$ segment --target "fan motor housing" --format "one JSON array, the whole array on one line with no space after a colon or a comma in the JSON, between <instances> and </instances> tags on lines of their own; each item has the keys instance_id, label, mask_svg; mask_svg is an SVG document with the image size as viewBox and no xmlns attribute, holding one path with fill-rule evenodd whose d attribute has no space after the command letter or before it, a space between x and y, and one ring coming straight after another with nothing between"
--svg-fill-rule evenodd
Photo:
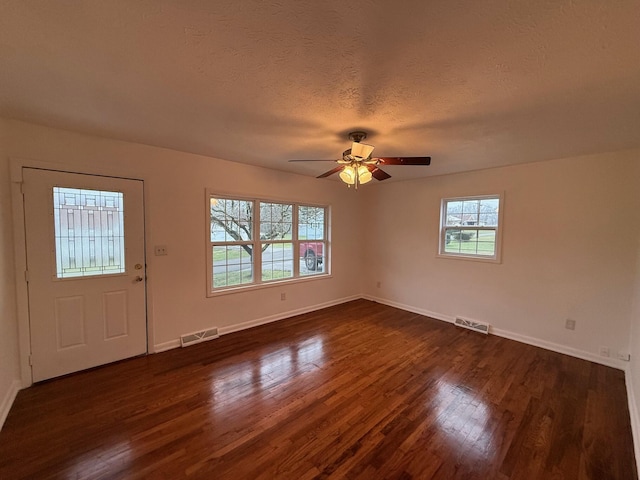
<instances>
[{"instance_id":1,"label":"fan motor housing","mask_svg":"<svg viewBox=\"0 0 640 480\"><path fill-rule=\"evenodd\" d=\"M351 141L359 143L363 140L367 138L367 133L362 131L353 131L355 132L350 132L348 136Z\"/></svg>"}]
</instances>

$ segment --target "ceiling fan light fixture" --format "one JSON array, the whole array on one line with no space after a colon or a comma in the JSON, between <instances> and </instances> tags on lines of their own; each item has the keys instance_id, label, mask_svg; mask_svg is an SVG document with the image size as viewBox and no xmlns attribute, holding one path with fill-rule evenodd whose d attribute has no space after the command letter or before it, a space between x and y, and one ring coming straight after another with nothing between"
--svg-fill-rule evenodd
<instances>
[{"instance_id":1,"label":"ceiling fan light fixture","mask_svg":"<svg viewBox=\"0 0 640 480\"><path fill-rule=\"evenodd\" d=\"M370 171L365 166L361 165L362 166L359 166L357 171L358 175L358 183L363 184L370 182L372 179L372 175Z\"/></svg>"},{"instance_id":2,"label":"ceiling fan light fixture","mask_svg":"<svg viewBox=\"0 0 640 480\"><path fill-rule=\"evenodd\" d=\"M419 165L428 166L431 162L431 157L378 157L372 158L372 154L375 146L361 143L361 142L367 138L367 133L363 131L355 131L349 133L348 137L353 142L350 148L344 151L341 159L333 160L288 160L292 162L321 161L329 161L336 162L338 166L316 177L323 178L339 173L339 178L350 187L352 184L356 190L359 185L370 182L374 178L378 181L382 181L392 177L378 166L397 165Z\"/></svg>"},{"instance_id":3,"label":"ceiling fan light fixture","mask_svg":"<svg viewBox=\"0 0 640 480\"><path fill-rule=\"evenodd\" d=\"M356 178L356 171L353 167L349 165L350 166L345 166L344 168L339 175L339 176L343 182L349 185L351 185L355 184Z\"/></svg>"},{"instance_id":4,"label":"ceiling fan light fixture","mask_svg":"<svg viewBox=\"0 0 640 480\"><path fill-rule=\"evenodd\" d=\"M357 157L361 159L365 159L369 158L373 151L375 147L371 145L364 144L356 142L353 142L351 149L351 156Z\"/></svg>"}]
</instances>

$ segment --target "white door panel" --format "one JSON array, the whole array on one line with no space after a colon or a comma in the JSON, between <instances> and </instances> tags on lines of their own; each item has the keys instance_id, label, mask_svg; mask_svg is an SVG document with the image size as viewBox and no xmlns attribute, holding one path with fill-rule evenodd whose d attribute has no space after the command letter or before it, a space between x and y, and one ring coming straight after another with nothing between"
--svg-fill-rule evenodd
<instances>
[{"instance_id":1,"label":"white door panel","mask_svg":"<svg viewBox=\"0 0 640 480\"><path fill-rule=\"evenodd\" d=\"M145 353L147 349L145 287L143 186L141 181L25 168L23 172L30 325L33 381L39 381Z\"/></svg>"}]
</instances>

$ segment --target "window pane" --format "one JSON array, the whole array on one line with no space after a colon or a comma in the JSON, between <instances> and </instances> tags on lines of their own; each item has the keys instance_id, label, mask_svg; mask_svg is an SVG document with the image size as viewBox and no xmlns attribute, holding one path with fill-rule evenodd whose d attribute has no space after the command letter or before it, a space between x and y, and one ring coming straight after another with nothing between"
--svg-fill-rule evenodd
<instances>
[{"instance_id":1,"label":"window pane","mask_svg":"<svg viewBox=\"0 0 640 480\"><path fill-rule=\"evenodd\" d=\"M292 217L293 206L289 204L266 203L260 202L260 240L277 240L292 239L292 232L293 228Z\"/></svg>"},{"instance_id":2,"label":"window pane","mask_svg":"<svg viewBox=\"0 0 640 480\"><path fill-rule=\"evenodd\" d=\"M446 203L445 212L446 216L445 223L446 226L452 226L461 225L462 221L462 202L458 201L451 201Z\"/></svg>"},{"instance_id":3,"label":"window pane","mask_svg":"<svg viewBox=\"0 0 640 480\"><path fill-rule=\"evenodd\" d=\"M478 225L479 220L478 216L479 212L479 200L471 200L469 201L463 201L462 204L461 225Z\"/></svg>"},{"instance_id":4,"label":"window pane","mask_svg":"<svg viewBox=\"0 0 640 480\"><path fill-rule=\"evenodd\" d=\"M213 287L224 287L253 283L252 251L251 246L230 245L226 246L213 246Z\"/></svg>"},{"instance_id":5,"label":"window pane","mask_svg":"<svg viewBox=\"0 0 640 480\"><path fill-rule=\"evenodd\" d=\"M445 247L444 251L447 253L460 253L460 235L461 231L456 229L447 229L445 233Z\"/></svg>"},{"instance_id":6,"label":"window pane","mask_svg":"<svg viewBox=\"0 0 640 480\"><path fill-rule=\"evenodd\" d=\"M293 277L293 243L276 243L274 244L262 244L262 280L266 281Z\"/></svg>"},{"instance_id":7,"label":"window pane","mask_svg":"<svg viewBox=\"0 0 640 480\"><path fill-rule=\"evenodd\" d=\"M448 229L445 234L445 253L453 253L470 255L495 256L495 231L474 230L466 229Z\"/></svg>"},{"instance_id":8,"label":"window pane","mask_svg":"<svg viewBox=\"0 0 640 480\"><path fill-rule=\"evenodd\" d=\"M301 241L299 245L300 267L300 275L305 276L325 273L325 258L326 245L325 242L309 242Z\"/></svg>"},{"instance_id":9,"label":"window pane","mask_svg":"<svg viewBox=\"0 0 640 480\"><path fill-rule=\"evenodd\" d=\"M488 231L479 231L477 235L477 254L482 255L495 256L495 238L496 232L492 230Z\"/></svg>"},{"instance_id":10,"label":"window pane","mask_svg":"<svg viewBox=\"0 0 640 480\"><path fill-rule=\"evenodd\" d=\"M498 226L499 203L499 199L483 199L480 203L480 213L479 217L480 225L487 226Z\"/></svg>"},{"instance_id":11,"label":"window pane","mask_svg":"<svg viewBox=\"0 0 640 480\"><path fill-rule=\"evenodd\" d=\"M479 211L479 200L467 200L462 202L462 213L465 214L473 215L478 213Z\"/></svg>"},{"instance_id":12,"label":"window pane","mask_svg":"<svg viewBox=\"0 0 640 480\"><path fill-rule=\"evenodd\" d=\"M325 207L299 206L298 211L298 238L301 240L325 240L325 235L324 229L325 223Z\"/></svg>"},{"instance_id":13,"label":"window pane","mask_svg":"<svg viewBox=\"0 0 640 480\"><path fill-rule=\"evenodd\" d=\"M124 200L122 192L115 192L56 187L53 188L55 250L56 254L56 278L63 278L125 273L124 224Z\"/></svg>"},{"instance_id":14,"label":"window pane","mask_svg":"<svg viewBox=\"0 0 640 480\"><path fill-rule=\"evenodd\" d=\"M252 228L252 219L253 201L218 198L210 198L210 205L211 227L211 242L218 242L249 241L253 239Z\"/></svg>"}]
</instances>

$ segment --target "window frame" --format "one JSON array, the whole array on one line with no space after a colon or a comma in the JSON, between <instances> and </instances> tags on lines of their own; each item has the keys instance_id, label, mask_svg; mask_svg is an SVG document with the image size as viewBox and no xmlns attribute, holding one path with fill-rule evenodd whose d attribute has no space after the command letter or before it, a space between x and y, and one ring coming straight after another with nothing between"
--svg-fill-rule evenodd
<instances>
[{"instance_id":1,"label":"window frame","mask_svg":"<svg viewBox=\"0 0 640 480\"><path fill-rule=\"evenodd\" d=\"M499 193L442 198L440 206L439 235L437 257L458 259L476 261L494 263L501 263L502 239L503 222L504 200L504 192ZM452 202L463 201L485 200L487 199L494 199L498 200L498 219L497 226L464 225L458 226L446 226L447 210L447 205ZM494 255L490 256L471 253L460 253L446 252L446 234L447 230L464 230L495 231L495 246Z\"/></svg>"},{"instance_id":2,"label":"window frame","mask_svg":"<svg viewBox=\"0 0 640 480\"><path fill-rule=\"evenodd\" d=\"M278 198L258 197L230 194L206 188L205 202L206 240L206 296L210 297L282 285L283 284L303 282L331 278L331 273L330 223L331 209L330 205L307 202L299 202ZM291 239L274 239L273 243L291 243L293 247L293 276L281 279L262 280L262 250L261 245L268 242L260 239L260 203L292 205L292 230ZM213 198L251 202L253 215L252 222L252 240L239 242L215 242L211 240L211 230L210 203ZM300 205L324 209L323 239L316 241L324 243L323 261L324 265L324 271L319 273L300 275L300 268L298 228L298 213ZM213 247L220 245L235 245L240 243L252 245L252 259L253 279L251 283L220 287L213 287Z\"/></svg>"}]
</instances>

